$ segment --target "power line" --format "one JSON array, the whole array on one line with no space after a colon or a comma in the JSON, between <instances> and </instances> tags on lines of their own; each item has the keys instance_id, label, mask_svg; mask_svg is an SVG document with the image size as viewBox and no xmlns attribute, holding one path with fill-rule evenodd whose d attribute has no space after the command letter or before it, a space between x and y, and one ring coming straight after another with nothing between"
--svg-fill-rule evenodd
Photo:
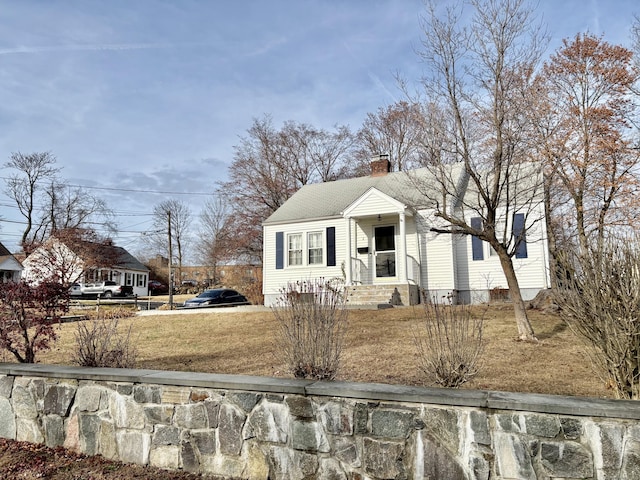
<instances>
[{"instance_id":1,"label":"power line","mask_svg":"<svg viewBox=\"0 0 640 480\"><path fill-rule=\"evenodd\" d=\"M102 231L107 232L111 231L104 222L90 222L88 221L83 224L92 225L98 227L102 227ZM147 232L147 230L121 230L116 227L115 232L117 234L124 233L128 233L139 234ZM27 222L23 221L10 220L4 219L0 219L0 223L7 223L21 225L27 225ZM36 227L34 228L45 226L44 224L36 223L32 223L32 227Z\"/></svg>"},{"instance_id":2,"label":"power line","mask_svg":"<svg viewBox=\"0 0 640 480\"><path fill-rule=\"evenodd\" d=\"M70 184L64 183L63 186L68 187L73 187L97 190L118 191L122 192L141 193L147 193L171 195L186 195L209 196L215 196L215 193L195 192L161 191L163 190L151 190L131 189L112 187L105 187L89 186L74 184ZM0 179L6 180L10 180L10 177L0 177Z\"/></svg>"},{"instance_id":3,"label":"power line","mask_svg":"<svg viewBox=\"0 0 640 480\"><path fill-rule=\"evenodd\" d=\"M148 212L122 211L114 210L111 212L117 216L129 216L133 217L140 216L152 216L155 214ZM8 203L0 203L0 206L3 207L10 208L15 210L19 210L19 207L17 205ZM34 205L34 209L41 210L49 210L50 205Z\"/></svg>"}]
</instances>

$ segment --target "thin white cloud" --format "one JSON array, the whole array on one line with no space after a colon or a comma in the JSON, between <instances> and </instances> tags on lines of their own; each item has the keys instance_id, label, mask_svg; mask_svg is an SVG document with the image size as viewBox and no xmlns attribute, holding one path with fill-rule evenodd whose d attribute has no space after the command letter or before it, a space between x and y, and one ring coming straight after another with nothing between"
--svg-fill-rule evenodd
<instances>
[{"instance_id":1,"label":"thin white cloud","mask_svg":"<svg viewBox=\"0 0 640 480\"><path fill-rule=\"evenodd\" d=\"M393 93L388 89L384 83L377 74L372 71L371 69L367 68L366 71L368 76L373 83L375 85L387 95L391 98L394 103L398 100ZM342 41L342 44L347 52L352 57L354 61L359 63L363 68L365 67L362 63L357 57L352 50L350 46L346 41Z\"/></svg>"},{"instance_id":2,"label":"thin white cloud","mask_svg":"<svg viewBox=\"0 0 640 480\"><path fill-rule=\"evenodd\" d=\"M31 54L55 52L82 51L115 51L136 50L157 49L187 47L201 46L204 44L197 44L193 43L189 44L150 43L149 43L131 43L127 44L104 44L84 45L80 44L68 45L40 46L25 46L10 48L0 49L0 55L25 54Z\"/></svg>"}]
</instances>

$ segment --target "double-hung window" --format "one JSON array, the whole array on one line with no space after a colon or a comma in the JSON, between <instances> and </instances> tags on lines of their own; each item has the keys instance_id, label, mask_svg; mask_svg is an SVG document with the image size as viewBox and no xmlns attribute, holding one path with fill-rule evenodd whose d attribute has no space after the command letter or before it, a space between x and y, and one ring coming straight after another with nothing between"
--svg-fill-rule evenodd
<instances>
[{"instance_id":1,"label":"double-hung window","mask_svg":"<svg viewBox=\"0 0 640 480\"><path fill-rule=\"evenodd\" d=\"M303 234L288 234L288 266L299 266L303 265L302 235Z\"/></svg>"},{"instance_id":2,"label":"double-hung window","mask_svg":"<svg viewBox=\"0 0 640 480\"><path fill-rule=\"evenodd\" d=\"M308 259L308 265L321 265L323 262L323 239L322 232L309 232L307 237Z\"/></svg>"}]
</instances>

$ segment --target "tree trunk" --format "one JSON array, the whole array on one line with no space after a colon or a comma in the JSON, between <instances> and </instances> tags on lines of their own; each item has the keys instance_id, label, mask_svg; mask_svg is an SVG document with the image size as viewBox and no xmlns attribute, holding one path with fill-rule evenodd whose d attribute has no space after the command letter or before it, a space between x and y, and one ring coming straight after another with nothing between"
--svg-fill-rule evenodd
<instances>
[{"instance_id":1,"label":"tree trunk","mask_svg":"<svg viewBox=\"0 0 640 480\"><path fill-rule=\"evenodd\" d=\"M537 341L532 327L527 316L525 304L522 297L512 260L505 252L499 252L499 256L504 273L506 278L510 293L510 296L514 306L514 311L518 332L519 339L523 341Z\"/></svg>"},{"instance_id":2,"label":"tree trunk","mask_svg":"<svg viewBox=\"0 0 640 480\"><path fill-rule=\"evenodd\" d=\"M557 254L558 256L557 242L556 235L552 223L550 213L552 209L551 206L551 202L550 185L548 181L545 181L544 190L545 220L549 253L550 282L550 286L553 290L558 288L558 276L560 275Z\"/></svg>"}]
</instances>

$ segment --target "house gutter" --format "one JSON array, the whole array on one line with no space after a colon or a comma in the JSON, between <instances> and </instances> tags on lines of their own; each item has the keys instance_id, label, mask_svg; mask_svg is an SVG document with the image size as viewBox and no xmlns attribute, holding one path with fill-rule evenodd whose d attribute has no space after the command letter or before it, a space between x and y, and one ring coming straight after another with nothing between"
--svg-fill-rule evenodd
<instances>
[{"instance_id":1,"label":"house gutter","mask_svg":"<svg viewBox=\"0 0 640 480\"><path fill-rule=\"evenodd\" d=\"M334 215L330 216L318 217L302 218L280 221L271 221L273 222L265 221L261 225L264 226L285 225L290 224L311 221L319 221L336 219L340 219L344 218L340 215Z\"/></svg>"}]
</instances>

